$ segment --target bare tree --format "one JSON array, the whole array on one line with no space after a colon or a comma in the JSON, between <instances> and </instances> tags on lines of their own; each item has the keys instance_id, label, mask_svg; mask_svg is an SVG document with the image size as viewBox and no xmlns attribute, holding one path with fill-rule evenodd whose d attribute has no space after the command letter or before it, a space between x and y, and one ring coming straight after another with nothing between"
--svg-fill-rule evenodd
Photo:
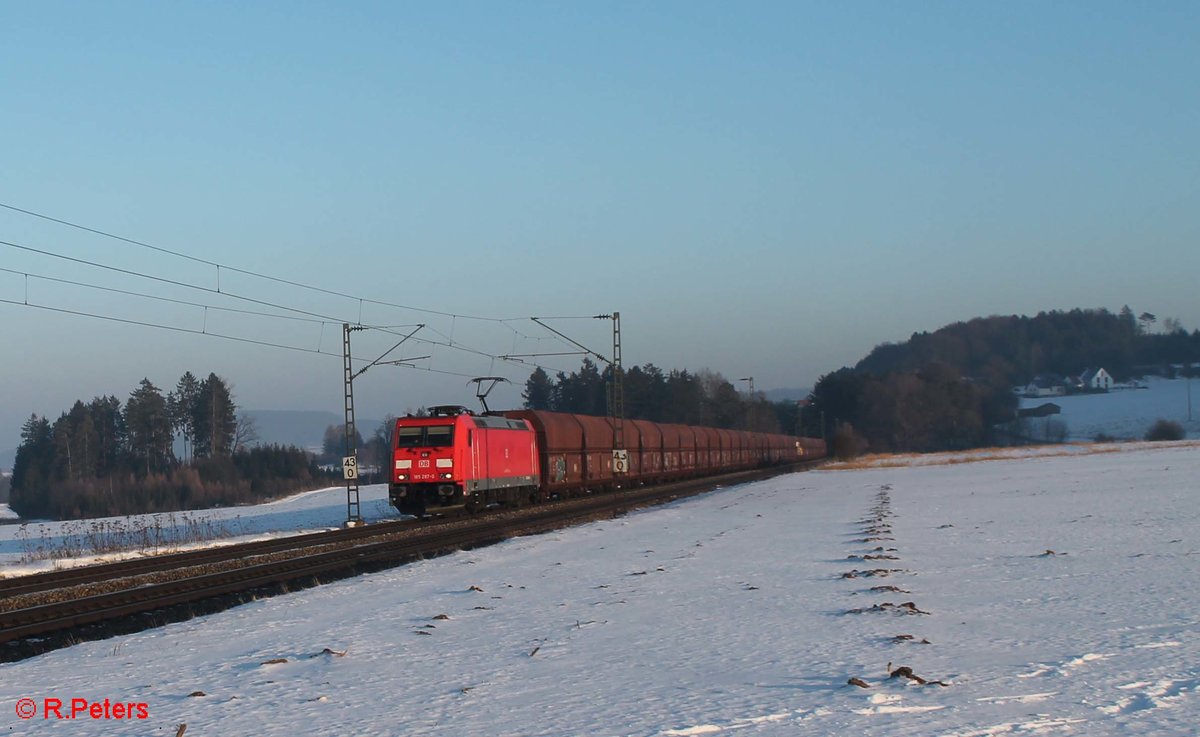
<instances>
[{"instance_id":1,"label":"bare tree","mask_svg":"<svg viewBox=\"0 0 1200 737\"><path fill-rule=\"evenodd\" d=\"M251 445L256 443L261 439L255 418L245 413L239 413L237 417L233 440L233 452L236 453Z\"/></svg>"}]
</instances>

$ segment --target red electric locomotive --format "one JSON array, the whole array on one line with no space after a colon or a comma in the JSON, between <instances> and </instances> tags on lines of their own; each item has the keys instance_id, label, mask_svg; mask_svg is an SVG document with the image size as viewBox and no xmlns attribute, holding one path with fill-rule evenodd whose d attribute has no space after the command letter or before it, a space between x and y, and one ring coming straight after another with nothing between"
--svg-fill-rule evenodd
<instances>
[{"instance_id":1,"label":"red electric locomotive","mask_svg":"<svg viewBox=\"0 0 1200 737\"><path fill-rule=\"evenodd\" d=\"M519 506L525 502L538 500L540 477L535 433L524 420L495 416L477 416L458 406L431 407L430 416L398 418L393 435L393 465L389 493L391 504L402 513L417 516L444 512L460 506L474 512L492 504Z\"/></svg>"}]
</instances>

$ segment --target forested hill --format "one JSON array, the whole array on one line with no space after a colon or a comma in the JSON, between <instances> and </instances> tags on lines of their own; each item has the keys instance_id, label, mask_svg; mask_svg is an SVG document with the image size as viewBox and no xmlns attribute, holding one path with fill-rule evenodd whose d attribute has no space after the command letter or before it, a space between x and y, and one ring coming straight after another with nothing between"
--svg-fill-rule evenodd
<instances>
[{"instance_id":1,"label":"forested hill","mask_svg":"<svg viewBox=\"0 0 1200 737\"><path fill-rule=\"evenodd\" d=\"M1170 374L1172 365L1200 363L1200 331L1186 332L1175 319L1163 319L1161 326L1150 312L1136 316L1128 306L1116 314L1103 309L1044 312L1034 316L994 316L951 324L931 333L916 333L905 343L879 345L853 368L845 368L822 376L815 387L802 422L807 433L832 438L835 451L846 456L864 448L876 451L930 451L967 448L1031 440L1016 417L1016 398L1011 389L1040 375L1077 376L1088 368L1103 368L1117 380L1161 369Z\"/></svg>"},{"instance_id":2,"label":"forested hill","mask_svg":"<svg viewBox=\"0 0 1200 737\"><path fill-rule=\"evenodd\" d=\"M1187 333L1178 322L1167 317L1160 326L1155 316L1146 312L1137 317L1128 306L1116 314L1103 309L1042 312L1035 316L990 316L952 324L933 332L916 333L905 343L879 345L857 364L854 371L880 376L896 372L914 371L936 363L943 364L960 375L1008 385L1022 384L1041 374L1076 375L1088 368L1102 367L1119 380L1141 373L1149 366L1200 361L1200 330Z\"/></svg>"}]
</instances>

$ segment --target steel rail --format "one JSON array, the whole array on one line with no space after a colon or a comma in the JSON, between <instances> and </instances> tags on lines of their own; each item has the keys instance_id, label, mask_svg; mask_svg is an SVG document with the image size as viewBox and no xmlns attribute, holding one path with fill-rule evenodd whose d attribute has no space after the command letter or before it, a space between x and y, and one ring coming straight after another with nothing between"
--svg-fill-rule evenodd
<instances>
[{"instance_id":1,"label":"steel rail","mask_svg":"<svg viewBox=\"0 0 1200 737\"><path fill-rule=\"evenodd\" d=\"M73 568L0 579L0 598L44 591L142 574L225 561L245 557L325 544L333 544L381 535L413 528L411 521L388 521L367 526L306 533L245 543L239 543L101 564L85 565Z\"/></svg>"}]
</instances>

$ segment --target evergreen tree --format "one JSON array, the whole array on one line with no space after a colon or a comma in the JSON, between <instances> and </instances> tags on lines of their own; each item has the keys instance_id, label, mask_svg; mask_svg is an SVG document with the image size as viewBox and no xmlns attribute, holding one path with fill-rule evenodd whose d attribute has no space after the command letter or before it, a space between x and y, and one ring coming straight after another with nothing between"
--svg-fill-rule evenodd
<instances>
[{"instance_id":1,"label":"evergreen tree","mask_svg":"<svg viewBox=\"0 0 1200 737\"><path fill-rule=\"evenodd\" d=\"M125 407L125 423L128 430L128 440L132 456L143 460L146 474L167 469L173 460L171 423L166 401L159 390L148 378L144 378L137 389L132 393Z\"/></svg>"},{"instance_id":2,"label":"evergreen tree","mask_svg":"<svg viewBox=\"0 0 1200 737\"><path fill-rule=\"evenodd\" d=\"M554 384L542 368L538 367L532 373L526 383L525 390L522 394L525 408L533 410L549 410L552 406L554 391Z\"/></svg>"},{"instance_id":3,"label":"evergreen tree","mask_svg":"<svg viewBox=\"0 0 1200 737\"><path fill-rule=\"evenodd\" d=\"M640 419L657 420L665 416L666 386L666 377L662 370L653 364L648 363L640 367L636 366L626 374L626 404L629 416Z\"/></svg>"},{"instance_id":4,"label":"evergreen tree","mask_svg":"<svg viewBox=\"0 0 1200 737\"><path fill-rule=\"evenodd\" d=\"M228 384L214 373L210 373L208 377L200 383L196 401L192 409L191 415L195 436L194 454L201 457L228 456L231 452L236 430L236 406L233 401L232 392Z\"/></svg>"},{"instance_id":5,"label":"evergreen tree","mask_svg":"<svg viewBox=\"0 0 1200 737\"><path fill-rule=\"evenodd\" d=\"M183 442L184 460L189 460L196 441L196 432L195 417L198 412L197 405L199 399L200 383L189 370L179 380L175 389L168 397L168 402L173 428L181 437Z\"/></svg>"},{"instance_id":6,"label":"evergreen tree","mask_svg":"<svg viewBox=\"0 0 1200 737\"><path fill-rule=\"evenodd\" d=\"M52 432L57 459L60 465L57 474L59 478L77 481L94 477L99 455L100 445L90 406L77 400L70 411L62 415L53 425Z\"/></svg>"},{"instance_id":7,"label":"evergreen tree","mask_svg":"<svg viewBox=\"0 0 1200 737\"><path fill-rule=\"evenodd\" d=\"M48 494L55 460L51 425L47 419L34 414L23 424L21 432L22 442L17 450L11 482L10 507L23 517L47 516L49 510Z\"/></svg>"},{"instance_id":8,"label":"evergreen tree","mask_svg":"<svg viewBox=\"0 0 1200 737\"><path fill-rule=\"evenodd\" d=\"M105 477L114 473L124 464L126 457L126 438L127 434L123 411L120 400L115 396L95 397L89 406L97 441L96 465L92 475L96 477Z\"/></svg>"}]
</instances>

